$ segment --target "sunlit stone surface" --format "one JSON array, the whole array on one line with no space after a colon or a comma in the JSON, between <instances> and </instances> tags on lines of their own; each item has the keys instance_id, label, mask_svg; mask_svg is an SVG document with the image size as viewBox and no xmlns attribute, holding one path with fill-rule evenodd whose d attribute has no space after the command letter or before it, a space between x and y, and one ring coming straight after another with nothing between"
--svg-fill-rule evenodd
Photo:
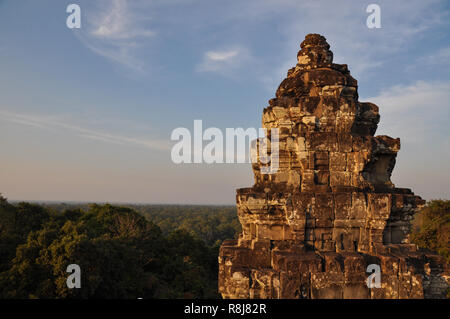
<instances>
[{"instance_id":1,"label":"sunlit stone surface","mask_svg":"<svg viewBox=\"0 0 450 319\"><path fill-rule=\"evenodd\" d=\"M224 298L443 298L448 286L448 270L443 258L435 254L419 251L409 241L408 235L413 214L425 203L409 189L395 187L390 178L400 146L400 140L386 136L374 136L380 118L378 107L372 103L358 101L357 82L350 74L347 65L333 64L333 55L325 38L317 34L309 34L302 43L297 65L289 71L263 113L263 128L279 128L279 171L273 174L261 174L261 162L253 164L255 183L253 188L237 189L238 216L243 228L238 240L226 240L220 249L219 264L219 290ZM381 288L368 288L366 268L370 263L381 266Z\"/></svg>"}]
</instances>

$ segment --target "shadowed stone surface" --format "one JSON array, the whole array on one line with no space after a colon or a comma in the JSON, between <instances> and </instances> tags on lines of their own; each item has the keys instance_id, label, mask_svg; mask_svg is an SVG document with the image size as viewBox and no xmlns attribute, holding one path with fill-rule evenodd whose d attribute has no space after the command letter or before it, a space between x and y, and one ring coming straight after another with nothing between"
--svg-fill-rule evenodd
<instances>
[{"instance_id":1,"label":"shadowed stone surface","mask_svg":"<svg viewBox=\"0 0 450 319\"><path fill-rule=\"evenodd\" d=\"M238 240L227 240L221 246L219 260L219 291L225 298L444 298L448 285L448 268L443 258L433 253L418 251L409 241L410 219L425 202L408 189L395 187L390 178L400 146L400 140L385 136L374 136L380 118L378 107L372 103L358 101L357 82L350 74L346 65L333 64L333 55L325 38L317 34L309 34L301 44L297 65L288 71L287 78L281 82L275 97L263 111L263 127L268 129L269 137L273 128L279 128L279 170L272 174L261 174L262 163L259 158L252 165L255 177L254 187L237 189L237 202L238 216L243 228ZM381 288L368 289L366 268L370 264L378 264L381 268ZM257 148L263 140L256 140Z\"/></svg>"}]
</instances>

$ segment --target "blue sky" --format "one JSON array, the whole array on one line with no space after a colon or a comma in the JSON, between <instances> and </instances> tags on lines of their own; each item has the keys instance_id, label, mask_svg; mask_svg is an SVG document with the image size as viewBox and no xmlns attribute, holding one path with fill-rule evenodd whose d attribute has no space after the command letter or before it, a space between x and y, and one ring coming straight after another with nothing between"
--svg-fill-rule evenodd
<instances>
[{"instance_id":1,"label":"blue sky","mask_svg":"<svg viewBox=\"0 0 450 319\"><path fill-rule=\"evenodd\" d=\"M402 145L392 179L397 187L407 187L425 198L450 198L450 119L450 7L448 1L276 1L104 0L64 1L58 0L22 1L4 0L0 2L0 190L7 198L15 200L104 201L115 202L234 204L235 189L254 184L249 164L172 164L170 157L170 134L177 126L192 129L194 119L202 119L204 127L260 127L262 112L289 68L295 65L300 43L308 33L322 33L330 43L335 63L346 63L359 84L360 101L372 101L380 107L381 121L377 133L401 138ZM82 29L68 29L66 8L72 2L81 6ZM381 29L368 29L366 8L371 2L381 6Z\"/></svg>"}]
</instances>

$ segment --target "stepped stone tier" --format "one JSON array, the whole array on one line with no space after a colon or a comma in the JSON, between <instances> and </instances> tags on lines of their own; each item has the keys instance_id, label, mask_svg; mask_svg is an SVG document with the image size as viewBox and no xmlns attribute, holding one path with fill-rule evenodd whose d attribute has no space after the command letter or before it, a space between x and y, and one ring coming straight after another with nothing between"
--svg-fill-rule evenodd
<instances>
[{"instance_id":1,"label":"stepped stone tier","mask_svg":"<svg viewBox=\"0 0 450 319\"><path fill-rule=\"evenodd\" d=\"M279 170L271 174L261 174L261 168L265 166L259 158L252 165L255 177L255 186L236 190L238 216L243 229L238 240L227 240L221 245L219 260L219 291L224 298L443 298L448 287L448 267L443 258L436 254L419 250L409 242L410 221L417 210L424 205L424 200L406 188L396 188L390 178L400 146L400 139L387 136L374 136L380 118L378 107L372 103L358 101L357 82L350 74L346 64L333 64L333 55L325 38L317 34L309 34L301 44L296 67L290 69L263 113L263 127L268 130L267 136L271 137L271 129L279 128ZM381 288L368 288L366 281L369 275L366 271L369 264L379 265L381 269Z\"/></svg>"}]
</instances>

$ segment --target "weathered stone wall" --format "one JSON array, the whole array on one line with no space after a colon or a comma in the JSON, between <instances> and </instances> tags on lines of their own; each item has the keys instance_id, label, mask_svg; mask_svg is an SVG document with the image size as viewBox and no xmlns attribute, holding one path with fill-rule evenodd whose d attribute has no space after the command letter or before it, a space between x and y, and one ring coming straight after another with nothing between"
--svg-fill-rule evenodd
<instances>
[{"instance_id":1,"label":"weathered stone wall","mask_svg":"<svg viewBox=\"0 0 450 319\"><path fill-rule=\"evenodd\" d=\"M255 177L254 187L237 190L238 216L244 230L237 241L225 241L221 247L219 259L219 290L224 298L406 298L443 297L448 286L447 266L442 258L437 255L418 251L409 241L408 235L413 214L425 203L408 189L396 188L390 179L401 140L385 136L374 136L380 118L376 104L358 101L357 84L345 65L333 64L333 55L324 37L310 33L302 43L296 67L292 68L263 112L263 126L271 137L271 129L277 128L279 133L279 170L272 174L261 174L261 169L271 163L263 164L259 158L252 165ZM382 287L369 289L366 284L368 264L377 264L381 267ZM257 148L266 143L271 154L270 140L257 140Z\"/></svg>"}]
</instances>

